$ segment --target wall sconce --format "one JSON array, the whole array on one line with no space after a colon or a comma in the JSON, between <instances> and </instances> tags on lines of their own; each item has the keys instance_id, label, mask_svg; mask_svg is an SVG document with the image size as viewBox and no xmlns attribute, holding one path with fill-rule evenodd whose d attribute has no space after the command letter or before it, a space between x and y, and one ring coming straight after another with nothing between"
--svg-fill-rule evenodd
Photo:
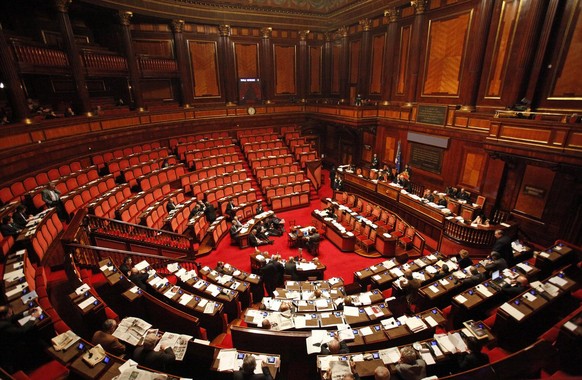
<instances>
[{"instance_id":1,"label":"wall sconce","mask_svg":"<svg viewBox=\"0 0 582 380\"><path fill-rule=\"evenodd\" d=\"M3 82L0 82L0 89L4 89L5 86Z\"/></svg>"}]
</instances>

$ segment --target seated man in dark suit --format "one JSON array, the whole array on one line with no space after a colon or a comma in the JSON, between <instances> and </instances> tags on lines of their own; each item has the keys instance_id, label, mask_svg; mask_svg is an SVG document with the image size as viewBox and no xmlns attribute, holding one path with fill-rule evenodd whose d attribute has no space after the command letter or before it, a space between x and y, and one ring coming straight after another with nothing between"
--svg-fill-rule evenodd
<instances>
[{"instance_id":1,"label":"seated man in dark suit","mask_svg":"<svg viewBox=\"0 0 582 380\"><path fill-rule=\"evenodd\" d=\"M40 338L36 325L36 319L41 316L41 312L37 307L24 312L24 314L29 315L33 318L29 320L22 326L17 321L23 317L23 314L18 315L14 315L12 308L8 305L1 305L0 310L0 366L11 371L40 365L39 360L43 359L45 355L41 355L47 346Z\"/></svg>"},{"instance_id":2,"label":"seated man in dark suit","mask_svg":"<svg viewBox=\"0 0 582 380\"><path fill-rule=\"evenodd\" d=\"M216 219L217 218L216 211L215 207L211 204L208 202L206 202L204 211L206 218L209 223L213 223Z\"/></svg>"},{"instance_id":3,"label":"seated man in dark suit","mask_svg":"<svg viewBox=\"0 0 582 380\"><path fill-rule=\"evenodd\" d=\"M235 216L232 220L232 224L229 230L229 232L231 239L231 243L234 244L238 244L239 238L239 234L242 228L242 224L239 222L237 217Z\"/></svg>"},{"instance_id":4,"label":"seated man in dark suit","mask_svg":"<svg viewBox=\"0 0 582 380\"><path fill-rule=\"evenodd\" d=\"M123 275L124 275L136 285L142 289L146 289L145 281L149 278L148 274L135 268L132 263L132 259L130 256L126 256L123 261L123 265L120 265L119 269Z\"/></svg>"},{"instance_id":5,"label":"seated man in dark suit","mask_svg":"<svg viewBox=\"0 0 582 380\"><path fill-rule=\"evenodd\" d=\"M2 218L2 222L0 225L0 231L4 237L11 236L16 236L20 233L21 229L14 225L12 221L12 217L9 215L7 215Z\"/></svg>"},{"instance_id":6,"label":"seated man in dark suit","mask_svg":"<svg viewBox=\"0 0 582 380\"><path fill-rule=\"evenodd\" d=\"M29 216L26 211L26 207L21 204L17 206L15 211L12 216L13 221L14 225L18 228L23 229L25 228L28 222Z\"/></svg>"},{"instance_id":7,"label":"seated man in dark suit","mask_svg":"<svg viewBox=\"0 0 582 380\"><path fill-rule=\"evenodd\" d=\"M501 271L509 267L505 259L502 258L500 253L496 251L492 251L490 257L490 261L489 263L485 265L485 268L490 275L493 272L498 270Z\"/></svg>"},{"instance_id":8,"label":"seated man in dark suit","mask_svg":"<svg viewBox=\"0 0 582 380\"><path fill-rule=\"evenodd\" d=\"M272 380L272 377L267 366L266 362L262 362L262 374L256 374L254 373L256 366L256 360L253 355L247 354L243 360L243 362L241 370L235 372L233 376L233 380Z\"/></svg>"},{"instance_id":9,"label":"seated man in dark suit","mask_svg":"<svg viewBox=\"0 0 582 380\"><path fill-rule=\"evenodd\" d=\"M529 282L527 278L523 275L519 275L515 280L512 280L510 284L506 284L502 287L501 291L510 299L515 297L521 294L526 291L529 287Z\"/></svg>"},{"instance_id":10,"label":"seated man in dark suit","mask_svg":"<svg viewBox=\"0 0 582 380\"><path fill-rule=\"evenodd\" d=\"M175 355L171 347L166 347L162 344L159 351L153 351L158 341L158 338L156 334L147 334L142 345L137 347L134 352L133 357L138 363L144 366L158 371L165 372L167 371L171 363L173 363L175 359Z\"/></svg>"},{"instance_id":11,"label":"seated man in dark suit","mask_svg":"<svg viewBox=\"0 0 582 380\"><path fill-rule=\"evenodd\" d=\"M485 280L485 275L479 272L477 268L472 266L470 266L468 270L470 274L470 276L460 280L461 283L469 287L475 286Z\"/></svg>"},{"instance_id":12,"label":"seated man in dark suit","mask_svg":"<svg viewBox=\"0 0 582 380\"><path fill-rule=\"evenodd\" d=\"M346 341L341 341L336 338L333 338L329 343L325 343L321 345L321 354L323 355L338 354L344 354L349 353L349 348L345 342Z\"/></svg>"},{"instance_id":13,"label":"seated man in dark suit","mask_svg":"<svg viewBox=\"0 0 582 380\"><path fill-rule=\"evenodd\" d=\"M249 235L249 244L254 247L255 247L268 244L273 244L273 240L264 240L259 238L257 234L257 230L253 229Z\"/></svg>"},{"instance_id":14,"label":"seated man in dark suit","mask_svg":"<svg viewBox=\"0 0 582 380\"><path fill-rule=\"evenodd\" d=\"M116 328L117 324L115 320L111 319L107 319L102 325L102 329L95 332L92 338L92 343L95 345L99 344L108 352L112 354L117 356L121 356L125 354L125 345L121 343L118 339L112 335Z\"/></svg>"},{"instance_id":15,"label":"seated man in dark suit","mask_svg":"<svg viewBox=\"0 0 582 380\"><path fill-rule=\"evenodd\" d=\"M460 372L476 368L489 363L489 357L485 354L481 352L483 345L481 341L474 337L470 336L465 339L466 344L470 352L464 352L457 354L457 360Z\"/></svg>"},{"instance_id":16,"label":"seated man in dark suit","mask_svg":"<svg viewBox=\"0 0 582 380\"><path fill-rule=\"evenodd\" d=\"M225 213L227 216L227 220L231 220L235 217L236 213L236 207L232 199L230 199L227 204L226 208L225 209Z\"/></svg>"}]
</instances>

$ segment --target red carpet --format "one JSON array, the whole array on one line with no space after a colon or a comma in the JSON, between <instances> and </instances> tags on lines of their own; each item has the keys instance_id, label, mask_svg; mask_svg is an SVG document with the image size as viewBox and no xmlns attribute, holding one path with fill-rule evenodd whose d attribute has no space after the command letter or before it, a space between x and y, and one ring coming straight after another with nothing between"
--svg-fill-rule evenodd
<instances>
[{"instance_id":1,"label":"red carpet","mask_svg":"<svg viewBox=\"0 0 582 380\"><path fill-rule=\"evenodd\" d=\"M326 266L325 279L333 277L341 277L345 283L353 283L353 272L382 261L382 259L370 259L362 257L353 252L344 253L338 250L333 243L325 239L320 242L319 255L320 261ZM329 186L329 178L325 170L325 183L319 191L319 199L312 200L310 206L294 210L276 213L278 217L286 219L286 233L280 237L272 237L275 241L273 245L267 245L260 247L261 251L267 251L271 253L279 253L285 259L298 254L297 248L288 248L287 243L287 234L291 220L298 225L306 226L312 224L311 210L321 208L320 199L324 197L332 197L333 192ZM218 261L223 261L230 264L239 269L250 272L250 260L249 256L255 249L250 247L242 250L235 246L230 246L230 236L225 236L215 251L208 255L197 260L203 265L215 266ZM309 261L313 257L305 249L302 256Z\"/></svg>"}]
</instances>

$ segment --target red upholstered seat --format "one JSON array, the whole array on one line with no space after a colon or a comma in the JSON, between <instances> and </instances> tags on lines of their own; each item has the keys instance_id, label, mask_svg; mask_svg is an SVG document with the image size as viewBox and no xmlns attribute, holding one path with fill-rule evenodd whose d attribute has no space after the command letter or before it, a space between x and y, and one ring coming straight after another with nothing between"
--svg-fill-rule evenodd
<instances>
[{"instance_id":1,"label":"red upholstered seat","mask_svg":"<svg viewBox=\"0 0 582 380\"><path fill-rule=\"evenodd\" d=\"M37 380L54 379L54 380L61 379L66 379L69 375L69 371L66 367L55 360L51 360L35 369L28 374L23 372L24 371L19 371L12 375L14 379L19 380L25 380L27 379L32 380L39 379Z\"/></svg>"}]
</instances>

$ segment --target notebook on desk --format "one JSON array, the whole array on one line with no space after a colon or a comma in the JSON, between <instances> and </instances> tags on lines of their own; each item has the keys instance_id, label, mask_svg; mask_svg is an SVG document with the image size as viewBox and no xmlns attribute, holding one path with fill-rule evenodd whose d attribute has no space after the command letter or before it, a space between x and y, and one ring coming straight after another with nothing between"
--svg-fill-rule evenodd
<instances>
[{"instance_id":1,"label":"notebook on desk","mask_svg":"<svg viewBox=\"0 0 582 380\"><path fill-rule=\"evenodd\" d=\"M504 285L505 281L503 277L501 275L501 271L497 270L492 273L491 283L495 288L499 289Z\"/></svg>"}]
</instances>

